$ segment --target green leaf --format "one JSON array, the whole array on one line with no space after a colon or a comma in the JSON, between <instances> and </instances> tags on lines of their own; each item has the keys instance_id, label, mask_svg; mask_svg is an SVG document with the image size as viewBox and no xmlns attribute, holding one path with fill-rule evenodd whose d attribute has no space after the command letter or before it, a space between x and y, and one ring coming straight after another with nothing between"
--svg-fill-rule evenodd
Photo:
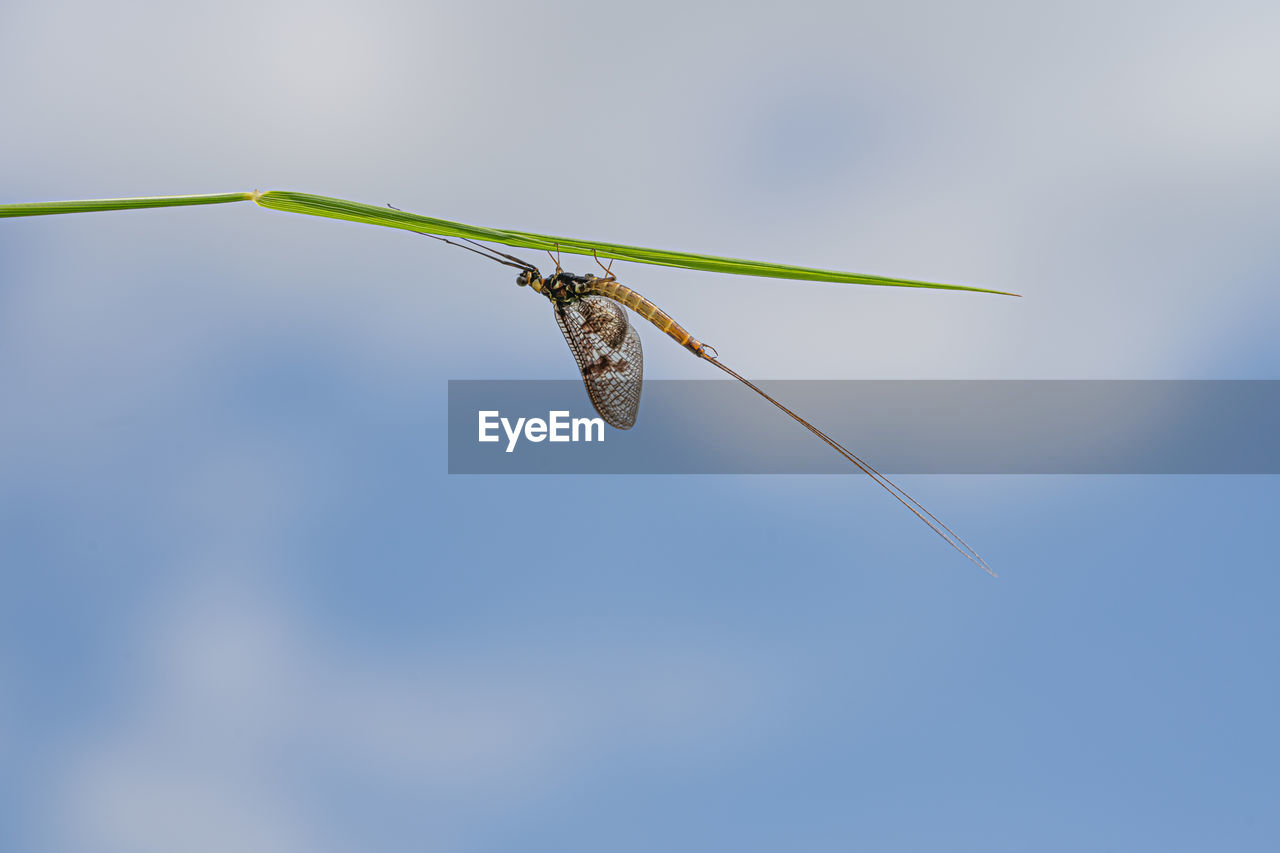
<instances>
[{"instance_id":1,"label":"green leaf","mask_svg":"<svg viewBox=\"0 0 1280 853\"><path fill-rule=\"evenodd\" d=\"M912 280L657 249L512 230L487 228L334 198L288 191L268 191L254 199L261 206L283 211L329 217L450 237L463 237L515 247L591 256L593 252L601 258L741 275L828 282L965 291L1017 296L1013 293L970 286Z\"/></svg>"},{"instance_id":2,"label":"green leaf","mask_svg":"<svg viewBox=\"0 0 1280 853\"><path fill-rule=\"evenodd\" d=\"M89 200L0 205L0 217L8 217L226 203L251 200L261 206L279 211L319 216L450 237L463 238L540 251L555 251L624 261L740 275L826 282L978 292L1014 296L1019 294L971 286L904 279L658 249L470 225L377 206L306 193L284 191Z\"/></svg>"},{"instance_id":3,"label":"green leaf","mask_svg":"<svg viewBox=\"0 0 1280 853\"><path fill-rule=\"evenodd\" d=\"M38 202L0 205L0 218L9 217L107 211L163 207L215 204L253 200L254 193L243 192L221 194L126 198L72 201Z\"/></svg>"}]
</instances>

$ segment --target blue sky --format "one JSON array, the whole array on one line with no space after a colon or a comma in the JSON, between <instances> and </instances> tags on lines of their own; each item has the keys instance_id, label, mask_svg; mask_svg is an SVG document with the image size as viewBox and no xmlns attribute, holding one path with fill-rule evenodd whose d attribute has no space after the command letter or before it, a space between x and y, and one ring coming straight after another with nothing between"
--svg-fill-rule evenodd
<instances>
[{"instance_id":1,"label":"blue sky","mask_svg":"<svg viewBox=\"0 0 1280 853\"><path fill-rule=\"evenodd\" d=\"M546 306L489 263L412 235L237 206L6 220L0 233L0 844L30 850L707 850L1265 849L1277 835L1274 520L1280 489L1275 477L902 477L907 489L975 546L1002 575L993 581L953 552L863 477L468 477L447 475L446 381L572 377L573 365ZM1018 290L1025 299L775 282L634 266L615 271L750 376L762 378L1277 378L1279 111L1274 108L1276 9L1262 4L981 4L650 6L239 3L212 10L140 3L7 6L0 16L0 78L7 119L0 146L5 201L282 188L325 193L479 224ZM650 378L713 378L688 353L643 329Z\"/></svg>"}]
</instances>

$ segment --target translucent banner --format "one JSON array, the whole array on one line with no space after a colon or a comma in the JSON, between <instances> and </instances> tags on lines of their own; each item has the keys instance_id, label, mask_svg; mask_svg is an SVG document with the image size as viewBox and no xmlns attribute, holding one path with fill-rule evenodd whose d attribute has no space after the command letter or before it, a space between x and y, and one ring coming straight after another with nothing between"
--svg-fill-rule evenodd
<instances>
[{"instance_id":1,"label":"translucent banner","mask_svg":"<svg viewBox=\"0 0 1280 853\"><path fill-rule=\"evenodd\" d=\"M760 382L763 389L886 474L1280 474L1280 380L1145 381L1053 380L1017 381L778 381ZM857 470L799 425L742 385L731 380L649 380L644 383L638 421L631 430L616 430L599 421L580 380L547 381L449 381L449 472L460 474L528 473L781 474L849 474Z\"/></svg>"}]
</instances>

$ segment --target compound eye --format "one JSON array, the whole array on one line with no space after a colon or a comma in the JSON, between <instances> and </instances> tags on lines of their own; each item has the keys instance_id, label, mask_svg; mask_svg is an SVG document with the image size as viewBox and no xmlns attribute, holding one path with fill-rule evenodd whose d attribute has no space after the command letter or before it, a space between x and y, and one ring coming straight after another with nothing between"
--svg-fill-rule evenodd
<instances>
[{"instance_id":1,"label":"compound eye","mask_svg":"<svg viewBox=\"0 0 1280 853\"><path fill-rule=\"evenodd\" d=\"M530 272L526 270L521 272L517 277L516 282L518 286L527 286L530 282Z\"/></svg>"}]
</instances>

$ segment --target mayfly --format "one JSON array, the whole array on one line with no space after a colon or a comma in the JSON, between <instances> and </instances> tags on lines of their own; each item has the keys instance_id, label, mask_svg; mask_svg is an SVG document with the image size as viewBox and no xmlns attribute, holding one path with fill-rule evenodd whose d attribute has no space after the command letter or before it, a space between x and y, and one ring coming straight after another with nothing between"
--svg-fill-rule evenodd
<instances>
[{"instance_id":1,"label":"mayfly","mask_svg":"<svg viewBox=\"0 0 1280 853\"><path fill-rule=\"evenodd\" d=\"M469 246L427 232L414 232L448 243L520 271L515 282L549 298L556 320L575 359L593 406L605 421L619 429L629 429L636 421L642 385L643 361L640 338L623 307L631 309L696 356L738 380L790 417L875 481L961 554L993 576L995 572L972 547L897 485L851 451L718 359L715 349L699 341L660 308L634 290L618 282L609 267L601 266L604 276L565 273L557 259L555 273L545 279L536 265L472 240L459 237Z\"/></svg>"}]
</instances>

